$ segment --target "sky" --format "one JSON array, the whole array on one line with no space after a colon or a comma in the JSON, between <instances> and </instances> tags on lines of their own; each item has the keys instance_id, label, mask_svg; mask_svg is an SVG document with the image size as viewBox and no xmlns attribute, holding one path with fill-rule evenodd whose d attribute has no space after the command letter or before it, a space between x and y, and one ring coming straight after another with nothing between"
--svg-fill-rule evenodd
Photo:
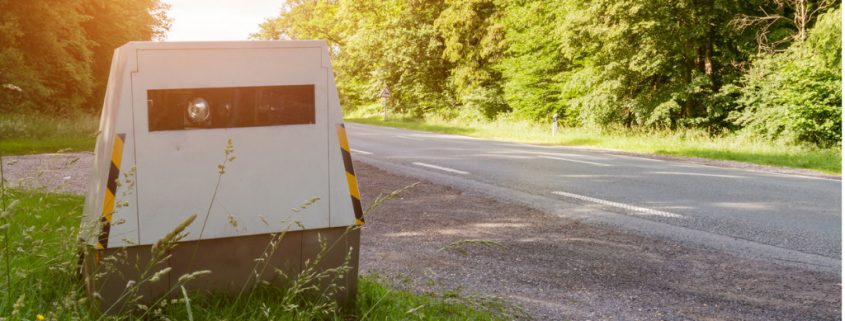
<instances>
[{"instance_id":1,"label":"sky","mask_svg":"<svg viewBox=\"0 0 845 321\"><path fill-rule=\"evenodd\" d=\"M173 23L167 35L166 41L195 41L218 40L247 40L250 33L258 32L258 25L268 18L274 17L278 15L284 0L163 0L162 2L172 5L167 14L173 19Z\"/></svg>"}]
</instances>

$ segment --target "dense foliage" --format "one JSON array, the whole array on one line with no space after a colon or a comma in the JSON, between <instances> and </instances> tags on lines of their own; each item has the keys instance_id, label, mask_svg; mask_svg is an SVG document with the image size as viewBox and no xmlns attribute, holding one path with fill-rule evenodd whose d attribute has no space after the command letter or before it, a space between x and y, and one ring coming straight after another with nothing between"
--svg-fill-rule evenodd
<instances>
[{"instance_id":1,"label":"dense foliage","mask_svg":"<svg viewBox=\"0 0 845 321\"><path fill-rule=\"evenodd\" d=\"M96 111L100 108L113 50L124 43L134 40L148 40L162 37L170 24L165 14L167 7L158 0L94 0L26 1L0 0L0 112L21 111L33 111L57 114L82 110Z\"/></svg>"},{"instance_id":2,"label":"dense foliage","mask_svg":"<svg viewBox=\"0 0 845 321\"><path fill-rule=\"evenodd\" d=\"M736 88L740 93L739 108L734 115L735 122L750 131L769 138L783 138L794 141L810 142L822 146L841 145L841 115L842 111L841 70L841 14L838 10L821 16L805 42L796 42L783 53L762 56L755 60L752 67L742 80L742 87Z\"/></svg>"},{"instance_id":3,"label":"dense foliage","mask_svg":"<svg viewBox=\"0 0 845 321\"><path fill-rule=\"evenodd\" d=\"M267 20L253 37L260 39L327 39L331 45L344 107L354 109L374 103L381 88L389 87L398 110L414 116L437 114L444 117L493 118L501 115L543 122L558 113L566 124L576 126L662 128L704 128L713 133L742 130L767 138L811 143L823 146L840 145L841 99L839 2L831 0L659 0L549 0L289 0L278 17Z\"/></svg>"}]
</instances>

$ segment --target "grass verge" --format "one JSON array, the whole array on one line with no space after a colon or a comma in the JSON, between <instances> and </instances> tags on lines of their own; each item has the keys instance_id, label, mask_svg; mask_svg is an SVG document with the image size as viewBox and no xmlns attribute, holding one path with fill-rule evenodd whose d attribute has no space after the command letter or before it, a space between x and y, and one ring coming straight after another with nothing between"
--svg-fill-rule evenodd
<instances>
[{"instance_id":1,"label":"grass verge","mask_svg":"<svg viewBox=\"0 0 845 321\"><path fill-rule=\"evenodd\" d=\"M807 169L829 174L841 175L841 148L824 149L776 143L738 135L713 137L702 131L691 130L669 131L604 131L586 128L559 128L555 138L551 138L549 127L524 121L504 120L485 122L468 122L439 120L435 119L419 120L403 118L383 121L380 116L365 117L356 116L345 119L351 122L508 141L554 145L587 146L642 153L737 161L765 165ZM0 117L0 155L13 155L56 152L61 151L93 151L99 119L93 115L82 114L60 117L32 114L11 114Z\"/></svg>"},{"instance_id":2,"label":"grass verge","mask_svg":"<svg viewBox=\"0 0 845 321\"><path fill-rule=\"evenodd\" d=\"M558 128L556 137L552 138L550 127L523 121L503 120L487 122L469 122L437 120L420 120L403 118L385 121L379 116L371 117L350 117L345 120L350 122L433 132L507 141L541 144L597 147L631 152L737 161L765 165L807 169L829 174L841 175L841 148L822 149L806 146L799 146L780 144L742 136L722 136L712 137L703 131L691 130L669 131L604 131L586 128Z\"/></svg>"},{"instance_id":3,"label":"grass verge","mask_svg":"<svg viewBox=\"0 0 845 321\"><path fill-rule=\"evenodd\" d=\"M7 189L2 200L3 211L0 215L0 248L0 315L6 320L40 320L40 315L45 320L130 320L132 316L120 315L103 317L85 307L86 298L82 284L76 274L76 239L82 213L83 198L79 196L47 193L16 189ZM441 295L422 295L394 289L376 276L360 277L357 303L355 311L323 311L323 320L502 320L510 318L493 312L498 308L493 306L488 310L475 304L473 300L456 300L454 293ZM282 298L283 289L264 287L244 300L237 300L233 295L219 294L200 296L188 293L181 299L165 300L157 306L149 307L153 312L147 319L176 320L294 320L303 319L290 310L289 301Z\"/></svg>"},{"instance_id":4,"label":"grass verge","mask_svg":"<svg viewBox=\"0 0 845 321\"><path fill-rule=\"evenodd\" d=\"M61 151L90 151L94 149L95 135L98 130L98 117L82 113L63 117L34 114L20 114L3 115L0 119L0 155L12 155L56 152Z\"/></svg>"}]
</instances>

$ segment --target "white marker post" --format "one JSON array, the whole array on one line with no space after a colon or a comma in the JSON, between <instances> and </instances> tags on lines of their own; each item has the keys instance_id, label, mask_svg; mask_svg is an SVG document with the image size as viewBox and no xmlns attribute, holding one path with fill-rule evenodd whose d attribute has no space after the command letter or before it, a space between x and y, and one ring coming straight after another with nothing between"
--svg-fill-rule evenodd
<instances>
[{"instance_id":1,"label":"white marker post","mask_svg":"<svg viewBox=\"0 0 845 321\"><path fill-rule=\"evenodd\" d=\"M554 138L556 135L558 118L558 114L554 114L553 116L552 131L552 137Z\"/></svg>"}]
</instances>

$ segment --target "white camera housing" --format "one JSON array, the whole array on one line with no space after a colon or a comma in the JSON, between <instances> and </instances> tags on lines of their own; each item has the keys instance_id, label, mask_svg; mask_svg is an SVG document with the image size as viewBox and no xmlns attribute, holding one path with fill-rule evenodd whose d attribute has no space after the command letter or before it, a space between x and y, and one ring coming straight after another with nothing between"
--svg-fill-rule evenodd
<instances>
[{"instance_id":1,"label":"white camera housing","mask_svg":"<svg viewBox=\"0 0 845 321\"><path fill-rule=\"evenodd\" d=\"M193 213L198 215L194 223L185 228L186 236L173 251L171 285L188 268L213 270L210 278L195 287L208 289L239 288L244 283L254 262L274 233L287 231L280 256L274 262L295 273L306 259L315 257L319 235L327 240L346 244L340 252L326 256L326 267L345 259L351 247L353 274L344 279L354 299L354 280L357 276L358 230L350 227L363 223L357 184L351 164L342 113L325 41L241 41L237 42L131 42L115 50L95 150L95 160L87 191L81 237L96 255L87 255L86 270L96 269L102 257L120 250L143 253ZM113 295L127 283L105 282L104 291ZM191 262L182 262L189 248L200 254ZM223 153L231 139L234 153ZM219 165L225 164L225 174L218 175ZM101 292L104 302L111 299Z\"/></svg>"}]
</instances>

